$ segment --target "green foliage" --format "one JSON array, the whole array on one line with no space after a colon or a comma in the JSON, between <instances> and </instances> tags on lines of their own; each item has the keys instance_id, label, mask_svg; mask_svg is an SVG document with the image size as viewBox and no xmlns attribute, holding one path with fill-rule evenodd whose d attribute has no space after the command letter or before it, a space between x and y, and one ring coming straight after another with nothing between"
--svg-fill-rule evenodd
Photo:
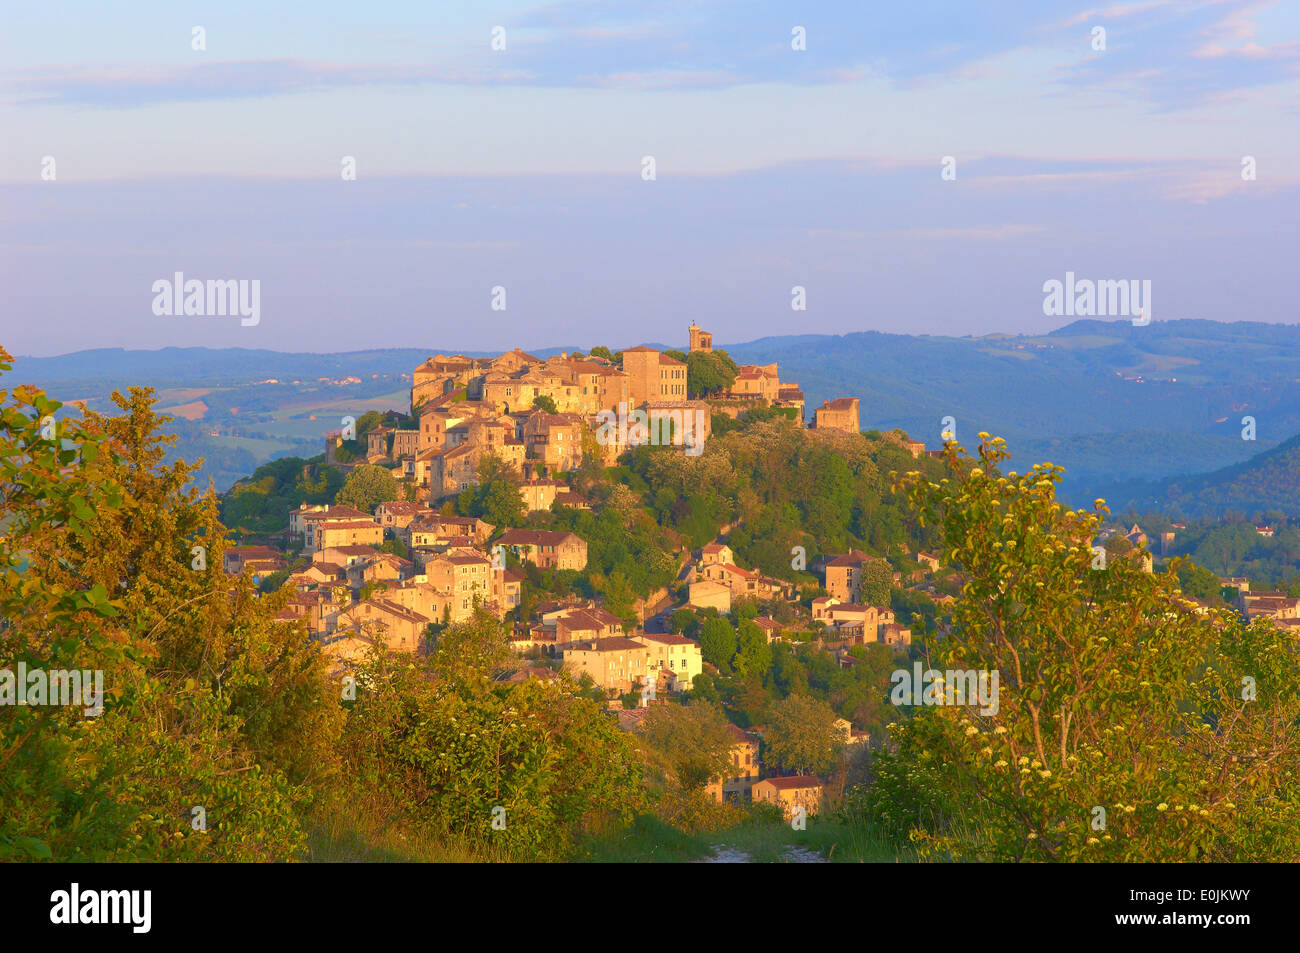
<instances>
[{"instance_id":1,"label":"green foliage","mask_svg":"<svg viewBox=\"0 0 1300 953\"><path fill-rule=\"evenodd\" d=\"M1216 574L1189 561L1183 561L1177 566L1176 573L1179 587L1186 594L1203 600L1216 602L1221 601L1221 586Z\"/></svg>"},{"instance_id":2,"label":"green foliage","mask_svg":"<svg viewBox=\"0 0 1300 953\"><path fill-rule=\"evenodd\" d=\"M185 489L193 466L162 463L168 449L147 388L112 396L123 417L92 414L59 422L57 439L43 439L40 421L60 406L32 388L0 393L0 520L7 530L0 544L0 668L102 670L106 693L101 714L87 719L82 707L9 707L0 722L0 858L72 860L258 860L294 858L305 844L300 818L312 784L326 784L338 766L334 745L342 715L327 682L324 661L299 627L275 621L283 597L259 597L246 578L231 580L220 570L225 531L218 519L216 497ZM207 832L193 829L194 806L206 809ZM206 564L197 569L191 546L206 546ZM0 350L0 370L8 370L8 356Z\"/></svg>"},{"instance_id":3,"label":"green foliage","mask_svg":"<svg viewBox=\"0 0 1300 953\"><path fill-rule=\"evenodd\" d=\"M768 764L800 774L826 775L835 764L845 743L836 730L836 714L828 705L806 695L793 694L772 705L770 726L765 737L765 759Z\"/></svg>"},{"instance_id":4,"label":"green foliage","mask_svg":"<svg viewBox=\"0 0 1300 953\"><path fill-rule=\"evenodd\" d=\"M871 560L863 563L861 570L861 592L860 599L863 604L879 606L884 606L890 604L892 581L892 574L888 563L883 560Z\"/></svg>"},{"instance_id":5,"label":"green foliage","mask_svg":"<svg viewBox=\"0 0 1300 953\"><path fill-rule=\"evenodd\" d=\"M408 823L441 831L468 845L493 846L518 859L563 859L579 835L629 821L643 800L641 770L631 739L591 701L574 694L572 682L545 682L535 679L513 685L494 684L488 677L496 659L506 652L504 631L495 620L481 613L473 622L450 627L439 640L430 670L375 652L358 678L368 688L359 694L343 738L349 779L357 791L378 790L395 816Z\"/></svg>"},{"instance_id":6,"label":"green foliage","mask_svg":"<svg viewBox=\"0 0 1300 953\"><path fill-rule=\"evenodd\" d=\"M736 637L737 649L731 665L739 677L764 676L772 665L772 653L765 633L753 621L745 620L738 625Z\"/></svg>"},{"instance_id":7,"label":"green foliage","mask_svg":"<svg viewBox=\"0 0 1300 953\"><path fill-rule=\"evenodd\" d=\"M352 506L364 512L370 513L381 503L399 500L403 496L400 484L388 469L374 465L362 464L352 470L335 498L336 504Z\"/></svg>"},{"instance_id":8,"label":"green foliage","mask_svg":"<svg viewBox=\"0 0 1300 953\"><path fill-rule=\"evenodd\" d=\"M544 411L551 414L556 414L558 411L553 398L548 395L540 394L534 397L533 408Z\"/></svg>"},{"instance_id":9,"label":"green foliage","mask_svg":"<svg viewBox=\"0 0 1300 953\"><path fill-rule=\"evenodd\" d=\"M592 511L564 507L547 514L533 514L530 521L538 527L571 531L588 543L588 566L576 578L576 589L586 597L612 591L620 600L620 608L630 610L629 593L641 598L673 581L679 567L672 542L642 505L634 491L623 485L611 485L603 480L587 489L597 500Z\"/></svg>"},{"instance_id":10,"label":"green foliage","mask_svg":"<svg viewBox=\"0 0 1300 953\"><path fill-rule=\"evenodd\" d=\"M714 666L724 673L731 671L731 661L736 653L737 645L736 629L725 619L716 617L705 620L700 630L699 641L703 660Z\"/></svg>"},{"instance_id":11,"label":"green foliage","mask_svg":"<svg viewBox=\"0 0 1300 953\"><path fill-rule=\"evenodd\" d=\"M333 502L344 481L341 471L323 463L323 457L311 462L295 457L287 457L259 466L251 476L234 484L221 499L221 519L224 524L237 531L263 534L281 531L288 525L290 511L305 503L314 505Z\"/></svg>"},{"instance_id":12,"label":"green foliage","mask_svg":"<svg viewBox=\"0 0 1300 953\"><path fill-rule=\"evenodd\" d=\"M1271 586L1296 577L1300 562L1300 525L1276 513L1265 514L1262 519L1275 529L1272 537L1261 536L1255 529L1255 519L1247 520L1238 512L1220 520L1187 520L1185 529L1178 530L1171 555L1187 555L1197 566L1223 576L1247 576L1259 586ZM1155 523L1149 515L1143 518L1143 526Z\"/></svg>"},{"instance_id":13,"label":"green foliage","mask_svg":"<svg viewBox=\"0 0 1300 953\"><path fill-rule=\"evenodd\" d=\"M701 789L713 779L721 778L730 767L733 742L728 730L728 721L720 708L707 702L698 701L687 704L657 704L649 707L640 730L651 761L677 786L688 791Z\"/></svg>"},{"instance_id":14,"label":"green foliage","mask_svg":"<svg viewBox=\"0 0 1300 953\"><path fill-rule=\"evenodd\" d=\"M478 482L476 486L467 488L458 499L457 507L462 515L478 517L500 530L523 525L526 512L519 488L522 478L517 468L492 453L487 453L480 460L477 469Z\"/></svg>"},{"instance_id":15,"label":"green foliage","mask_svg":"<svg viewBox=\"0 0 1300 953\"><path fill-rule=\"evenodd\" d=\"M695 351L686 356L685 361L687 365L687 389L689 397L693 399L715 395L730 388L733 384L740 368L722 349L709 352Z\"/></svg>"},{"instance_id":16,"label":"green foliage","mask_svg":"<svg viewBox=\"0 0 1300 953\"><path fill-rule=\"evenodd\" d=\"M690 608L683 607L675 610L669 615L669 624L672 632L678 634L686 632L693 626L697 625L696 613Z\"/></svg>"},{"instance_id":17,"label":"green foliage","mask_svg":"<svg viewBox=\"0 0 1300 953\"><path fill-rule=\"evenodd\" d=\"M936 483L914 473L901 481L924 519L942 524L948 557L968 578L953 614L953 635L936 643L935 669L999 672L998 711L983 716L962 705L923 706L893 727L897 751L878 761L876 811L892 802L916 811L916 837L985 860L1230 861L1291 859L1300 847L1300 797L1294 784L1300 753L1290 732L1277 730L1300 717L1300 666L1290 638L1266 622L1246 626L1233 612L1199 615L1179 602L1175 573L1146 574L1136 561L1120 559L1094 571L1089 545L1106 510L1098 499L1095 513L1065 509L1054 499L1062 468L1039 463L1028 474L1000 473L1004 442L981 433L978 460L950 450L956 477ZM1106 811L1105 828L1094 826L1098 806Z\"/></svg>"},{"instance_id":18,"label":"green foliage","mask_svg":"<svg viewBox=\"0 0 1300 953\"><path fill-rule=\"evenodd\" d=\"M921 526L898 499L884 474L917 466L935 478L943 473L943 463L927 457L917 461L895 441L871 442L860 436L816 437L786 420L753 422L723 436L713 435L697 458L641 446L627 456L629 469L645 483L646 500L658 522L683 536L683 544L694 548L716 539L722 525L733 525L728 541L740 564L778 578L811 585L813 577L792 567L791 550L796 546L806 547L809 563L820 553L843 553L851 547L882 554L893 549L931 549L939 543L936 531ZM880 599L884 605L888 597L888 576Z\"/></svg>"}]
</instances>

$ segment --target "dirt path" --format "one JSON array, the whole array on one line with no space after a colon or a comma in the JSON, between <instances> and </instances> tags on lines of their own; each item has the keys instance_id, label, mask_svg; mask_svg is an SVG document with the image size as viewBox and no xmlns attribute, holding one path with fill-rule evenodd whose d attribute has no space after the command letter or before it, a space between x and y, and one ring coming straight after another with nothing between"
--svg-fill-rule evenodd
<instances>
[{"instance_id":1,"label":"dirt path","mask_svg":"<svg viewBox=\"0 0 1300 953\"><path fill-rule=\"evenodd\" d=\"M723 845L715 848L713 857L702 859L700 863L749 863L754 862L749 854L737 848ZM786 848L783 854L782 862L791 863L827 863L826 858L816 851L806 848L792 846Z\"/></svg>"}]
</instances>

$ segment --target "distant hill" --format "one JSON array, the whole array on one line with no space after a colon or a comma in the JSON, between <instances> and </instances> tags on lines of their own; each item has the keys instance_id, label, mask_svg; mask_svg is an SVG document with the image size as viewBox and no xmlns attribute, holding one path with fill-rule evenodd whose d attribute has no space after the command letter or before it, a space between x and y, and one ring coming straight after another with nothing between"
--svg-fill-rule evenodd
<instances>
[{"instance_id":1,"label":"distant hill","mask_svg":"<svg viewBox=\"0 0 1300 953\"><path fill-rule=\"evenodd\" d=\"M841 395L859 396L863 427L900 427L935 448L945 415L956 418L959 441L970 447L981 429L1007 438L1019 468L1049 459L1068 468L1063 490L1075 501L1091 500L1097 486L1212 470L1240 462L1300 431L1300 326L1185 320L1134 327L1128 322L1084 320L1041 336L931 337L876 333L765 339L725 348L739 362L780 363L782 378L801 382L810 406ZM1241 441L1242 416L1257 418L1257 442Z\"/></svg>"},{"instance_id":2,"label":"distant hill","mask_svg":"<svg viewBox=\"0 0 1300 953\"><path fill-rule=\"evenodd\" d=\"M902 428L931 447L939 446L943 417L955 417L959 440L969 448L981 429L1007 438L1016 468L1049 459L1068 468L1063 491L1072 502L1090 501L1101 489L1127 483L1148 494L1178 474L1209 473L1239 464L1300 432L1300 325L1176 320L1135 327L1128 321L1082 320L1042 335L916 336L865 332L842 335L799 334L722 346L740 363L779 363L782 379L801 384L810 408L841 395L859 397L863 429ZM49 358L18 358L10 381L38 384L62 399L99 397L98 410L110 389L138 383L176 391L169 404L189 408L200 399L209 410L183 433L182 455L226 453L219 484L246 465L315 446L340 415L380 406L401 406L412 368L441 348L433 341L424 347L315 354L243 349L170 348L157 351L94 350ZM660 326L658 346L684 347L685 327L677 337ZM1256 418L1257 442L1241 440L1242 418ZM577 347L627 347L643 342L600 339ZM575 348L530 349L540 357Z\"/></svg>"},{"instance_id":3,"label":"distant hill","mask_svg":"<svg viewBox=\"0 0 1300 953\"><path fill-rule=\"evenodd\" d=\"M1211 472L1155 482L1132 482L1115 486L1106 497L1113 512L1131 508L1136 511L1158 508L1190 517L1214 516L1232 509L1251 516L1270 511L1280 511L1289 516L1300 516L1300 434L1241 463Z\"/></svg>"}]
</instances>

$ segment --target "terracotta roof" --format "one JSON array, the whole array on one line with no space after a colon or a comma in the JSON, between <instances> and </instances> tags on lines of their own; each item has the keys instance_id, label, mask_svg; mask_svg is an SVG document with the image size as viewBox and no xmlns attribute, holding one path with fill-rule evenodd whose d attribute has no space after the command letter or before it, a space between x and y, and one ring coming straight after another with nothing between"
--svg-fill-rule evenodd
<instances>
[{"instance_id":1,"label":"terracotta roof","mask_svg":"<svg viewBox=\"0 0 1300 953\"><path fill-rule=\"evenodd\" d=\"M769 783L780 790L816 787L821 787L823 783L817 776L792 776L790 777L776 777L765 779L765 783Z\"/></svg>"},{"instance_id":2,"label":"terracotta roof","mask_svg":"<svg viewBox=\"0 0 1300 953\"><path fill-rule=\"evenodd\" d=\"M741 728L732 723L728 722L726 729L729 736L737 743L743 743L756 744L757 742Z\"/></svg>"},{"instance_id":3,"label":"terracotta roof","mask_svg":"<svg viewBox=\"0 0 1300 953\"><path fill-rule=\"evenodd\" d=\"M265 559L274 558L282 556L280 551L268 546L254 545L250 546L231 547L225 551L226 555L238 554L246 559L253 558L261 558Z\"/></svg>"},{"instance_id":4,"label":"terracotta roof","mask_svg":"<svg viewBox=\"0 0 1300 953\"><path fill-rule=\"evenodd\" d=\"M595 639L582 639L565 644L561 648L566 651L595 651L602 652L636 650L645 650L645 646L626 637L617 636Z\"/></svg>"},{"instance_id":5,"label":"terracotta roof","mask_svg":"<svg viewBox=\"0 0 1300 953\"><path fill-rule=\"evenodd\" d=\"M373 546L361 545L347 545L345 546L332 546L326 547L320 551L328 551L334 553L339 553L348 556L368 556L377 554L379 552Z\"/></svg>"},{"instance_id":6,"label":"terracotta roof","mask_svg":"<svg viewBox=\"0 0 1300 953\"><path fill-rule=\"evenodd\" d=\"M382 509L386 512L399 513L422 512L429 510L427 505L415 502L403 501L387 501L379 504L378 509Z\"/></svg>"},{"instance_id":7,"label":"terracotta roof","mask_svg":"<svg viewBox=\"0 0 1300 953\"><path fill-rule=\"evenodd\" d=\"M390 600L381 598L369 599L369 604L389 614L397 616L416 623L426 623L430 621L429 617L408 608ZM358 605L365 605L365 602Z\"/></svg>"},{"instance_id":8,"label":"terracotta roof","mask_svg":"<svg viewBox=\"0 0 1300 953\"><path fill-rule=\"evenodd\" d=\"M748 579L758 578L759 572L746 570L732 564L726 563L718 564L723 571L732 573Z\"/></svg>"},{"instance_id":9,"label":"terracotta roof","mask_svg":"<svg viewBox=\"0 0 1300 953\"><path fill-rule=\"evenodd\" d=\"M566 628L579 631L588 630L602 630L609 625L600 619L590 610L582 609L573 609L562 614L557 621L563 623Z\"/></svg>"},{"instance_id":10,"label":"terracotta roof","mask_svg":"<svg viewBox=\"0 0 1300 953\"><path fill-rule=\"evenodd\" d=\"M581 541L580 537L568 531L559 531L516 529L509 529L496 541L502 545L558 545L571 538L575 540Z\"/></svg>"},{"instance_id":11,"label":"terracotta roof","mask_svg":"<svg viewBox=\"0 0 1300 953\"><path fill-rule=\"evenodd\" d=\"M697 644L691 639L677 634L663 633L643 633L637 637L664 644L685 644L690 645Z\"/></svg>"}]
</instances>

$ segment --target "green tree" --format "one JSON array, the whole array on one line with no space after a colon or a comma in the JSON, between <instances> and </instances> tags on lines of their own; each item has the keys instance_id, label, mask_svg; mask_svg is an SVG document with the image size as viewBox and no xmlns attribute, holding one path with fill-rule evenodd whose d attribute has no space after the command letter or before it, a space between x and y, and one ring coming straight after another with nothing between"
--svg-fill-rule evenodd
<instances>
[{"instance_id":1,"label":"green tree","mask_svg":"<svg viewBox=\"0 0 1300 953\"><path fill-rule=\"evenodd\" d=\"M1300 718L1300 664L1289 638L1264 621L1247 625L1232 612L1202 616L1178 599L1176 574L1144 572L1134 559L1107 560L1105 569L1093 569L1090 543L1107 511L1102 499L1089 511L1063 508L1054 496L1063 468L1037 463L1028 474L1001 473L1005 442L981 433L977 459L952 446L946 455L954 477L943 484L912 475L899 481L923 518L942 527L946 553L968 580L952 612L953 634L935 644L934 669L997 673L996 706L926 705L892 728L898 752L878 757L868 810L901 834L909 829L949 850L1000 860L1230 861L1291 859L1300 849L1300 796L1291 780L1300 766L1300 749L1292 732L1277 729ZM1096 827L1099 806L1106 811L1104 828ZM965 839L964 831L979 831L978 842Z\"/></svg>"},{"instance_id":2,"label":"green tree","mask_svg":"<svg viewBox=\"0 0 1300 953\"><path fill-rule=\"evenodd\" d=\"M669 617L669 625L672 632L678 634L686 633L694 626L698 627L696 612L689 608L684 607L674 610Z\"/></svg>"},{"instance_id":3,"label":"green tree","mask_svg":"<svg viewBox=\"0 0 1300 953\"><path fill-rule=\"evenodd\" d=\"M1221 586L1216 574L1189 561L1182 561L1175 570L1179 586L1185 594L1199 599L1217 602L1221 601Z\"/></svg>"},{"instance_id":4,"label":"green tree","mask_svg":"<svg viewBox=\"0 0 1300 953\"><path fill-rule=\"evenodd\" d=\"M737 629L737 648L733 664L737 674L743 677L765 675L772 665L772 652L765 632L751 620L746 619L740 623Z\"/></svg>"},{"instance_id":5,"label":"green tree","mask_svg":"<svg viewBox=\"0 0 1300 953\"><path fill-rule=\"evenodd\" d=\"M533 401L533 408L552 414L558 413L556 405L552 397L544 394L537 394Z\"/></svg>"},{"instance_id":6,"label":"green tree","mask_svg":"<svg viewBox=\"0 0 1300 953\"><path fill-rule=\"evenodd\" d=\"M631 738L590 699L575 693L572 680L555 683L532 679L516 684L495 683L491 677L506 654L505 631L493 617L481 612L467 623L451 626L440 635L429 667L374 652L357 679L364 686L350 715L343 739L351 797L378 799L393 821L440 832L464 842L520 859L563 859L580 836L627 822L643 803L643 776Z\"/></svg>"},{"instance_id":7,"label":"green tree","mask_svg":"<svg viewBox=\"0 0 1300 953\"><path fill-rule=\"evenodd\" d=\"M889 606L892 583L892 575L890 567L886 560L872 559L863 563L861 569L861 602L868 605Z\"/></svg>"},{"instance_id":8,"label":"green tree","mask_svg":"<svg viewBox=\"0 0 1300 953\"><path fill-rule=\"evenodd\" d=\"M689 791L702 789L710 780L722 777L730 766L733 742L729 732L729 723L719 707L706 702L699 701L686 704L652 705L647 712L641 730L651 761L682 789Z\"/></svg>"},{"instance_id":9,"label":"green tree","mask_svg":"<svg viewBox=\"0 0 1300 953\"><path fill-rule=\"evenodd\" d=\"M784 770L803 774L826 775L835 764L844 742L836 727L837 715L828 705L806 695L791 695L776 703L772 708L770 725L765 738L767 760Z\"/></svg>"},{"instance_id":10,"label":"green tree","mask_svg":"<svg viewBox=\"0 0 1300 953\"><path fill-rule=\"evenodd\" d=\"M703 660L717 667L720 672L730 672L732 658L735 654L737 646L736 630L725 618L716 617L705 620L700 630L699 641Z\"/></svg>"},{"instance_id":11,"label":"green tree","mask_svg":"<svg viewBox=\"0 0 1300 953\"><path fill-rule=\"evenodd\" d=\"M522 478L517 468L493 453L487 453L480 459L477 469L478 485L468 489L463 496L466 504L462 512L466 515L478 517L500 529L522 525L526 515L523 500L519 490Z\"/></svg>"},{"instance_id":12,"label":"green tree","mask_svg":"<svg viewBox=\"0 0 1300 953\"><path fill-rule=\"evenodd\" d=\"M194 465L164 462L169 444L147 388L111 395L122 416L92 414L52 421L60 405L38 390L21 387L0 398L0 525L0 618L0 668L99 670L107 693L99 716L87 719L80 707L14 707L0 719L0 858L75 860L284 860L299 856L305 843L300 817L310 784L325 783L338 769L334 745L342 715L322 657L300 626L276 622L285 595L260 597L246 576L231 580L220 568L225 535L214 494L186 489ZM205 809L209 827L201 834L192 828L195 804ZM0 349L0 371L8 370L8 355Z\"/></svg>"},{"instance_id":13,"label":"green tree","mask_svg":"<svg viewBox=\"0 0 1300 953\"><path fill-rule=\"evenodd\" d=\"M337 504L350 506L367 513L372 512L380 503L400 500L403 495L400 485L389 469L369 464L361 464L354 468L348 475L335 500Z\"/></svg>"},{"instance_id":14,"label":"green tree","mask_svg":"<svg viewBox=\"0 0 1300 953\"><path fill-rule=\"evenodd\" d=\"M715 350L711 352L698 351L690 353L686 358L687 370L687 386L689 397L696 398L714 395L731 387L739 371L738 367L725 351Z\"/></svg>"}]
</instances>

